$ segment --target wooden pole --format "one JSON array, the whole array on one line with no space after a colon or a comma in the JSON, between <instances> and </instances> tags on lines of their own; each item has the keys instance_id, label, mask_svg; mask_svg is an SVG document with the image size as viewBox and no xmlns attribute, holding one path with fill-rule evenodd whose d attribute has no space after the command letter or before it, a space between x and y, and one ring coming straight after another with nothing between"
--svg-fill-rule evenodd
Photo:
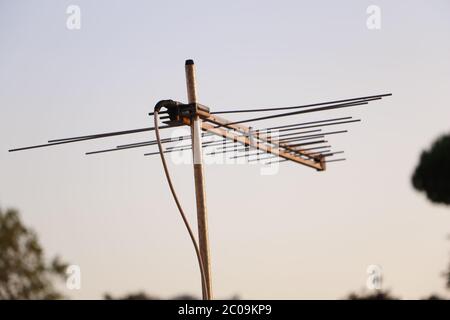
<instances>
[{"instance_id":1,"label":"wooden pole","mask_svg":"<svg viewBox=\"0 0 450 320\"><path fill-rule=\"evenodd\" d=\"M195 188L197 213L197 219L199 239L199 247L205 273L206 285L202 285L203 295L207 300L211 300L213 297L212 292L211 273L210 254L209 249L208 228L206 199L203 166L202 152L201 129L201 119L196 114L191 121L191 132L193 156L193 161ZM191 103L197 103L197 98L195 78L195 68L193 60L186 60L185 67L188 102ZM209 292L205 292L205 286Z\"/></svg>"}]
</instances>

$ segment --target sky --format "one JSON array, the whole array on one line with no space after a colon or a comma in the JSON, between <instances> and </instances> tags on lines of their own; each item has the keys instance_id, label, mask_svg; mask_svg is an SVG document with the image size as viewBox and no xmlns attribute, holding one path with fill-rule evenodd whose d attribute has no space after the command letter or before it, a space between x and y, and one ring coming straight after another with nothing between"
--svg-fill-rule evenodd
<instances>
[{"instance_id":1,"label":"sky","mask_svg":"<svg viewBox=\"0 0 450 320\"><path fill-rule=\"evenodd\" d=\"M169 98L186 102L184 60L195 59L199 101L214 110L296 105L391 92L393 96L362 107L256 123L265 126L345 116L360 117L363 122L347 126L349 133L329 138L335 149L344 150L347 161L330 163L324 173L293 163L282 163L276 175L262 175L260 165L206 165L205 172L212 264L214 297L225 298L235 295L247 299L337 299L365 288L370 264L382 267L383 287L404 298L418 299L433 293L446 294L443 273L449 263L450 208L432 204L411 186L411 177L420 155L436 138L450 130L450 61L450 3L445 0L421 1L216 1L14 1L0 0L0 207L19 209L25 222L37 232L48 257L58 255L81 268L81 290L62 289L72 299L100 299L106 292L116 295L139 291L166 298L185 293L201 296L199 272L193 248L170 194L159 157L143 157L143 153L157 150L152 147L86 157L84 152L155 138L152 132L14 153L7 153L13 147L44 143L49 139L151 126L153 119L147 115L158 100ZM171 164L170 168L177 191L195 229L196 218L191 164ZM80 29L68 30L66 8L75 4L81 9ZM381 29L367 29L368 6L377 5L381 11Z\"/></svg>"}]
</instances>

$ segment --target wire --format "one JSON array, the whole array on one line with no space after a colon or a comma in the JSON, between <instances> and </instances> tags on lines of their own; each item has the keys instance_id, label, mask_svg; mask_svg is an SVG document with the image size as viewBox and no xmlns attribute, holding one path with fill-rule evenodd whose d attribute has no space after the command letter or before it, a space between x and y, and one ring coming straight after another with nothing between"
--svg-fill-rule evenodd
<instances>
[{"instance_id":1,"label":"wire","mask_svg":"<svg viewBox=\"0 0 450 320\"><path fill-rule=\"evenodd\" d=\"M238 113L261 112L284 110L296 109L324 105L345 102L358 102L359 100L363 100L373 98L390 96L393 94L389 93L387 94L375 95L348 99L317 103L297 106L281 107L262 108L252 109L245 109L225 111L219 111L211 112L211 114L221 114Z\"/></svg>"},{"instance_id":2,"label":"wire","mask_svg":"<svg viewBox=\"0 0 450 320\"><path fill-rule=\"evenodd\" d=\"M382 98L370 98L372 99L363 100L356 102L338 104L322 107L310 109L291 112L278 114L267 116L242 120L237 121L224 124L226 127L247 122L251 122L270 119L275 118L301 114L307 113L314 112L329 110L341 108L350 107L368 104L368 102L381 99Z\"/></svg>"},{"instance_id":3,"label":"wire","mask_svg":"<svg viewBox=\"0 0 450 320\"><path fill-rule=\"evenodd\" d=\"M143 128L128 130L120 131L104 133L81 136L68 138L63 138L50 140L47 142L51 143L56 142L67 141L83 139L91 139L107 137L112 136L128 134L137 133L148 131L152 131L155 129L152 127L145 127L147 128ZM170 128L174 126L165 126L160 128L161 129Z\"/></svg>"},{"instance_id":4,"label":"wire","mask_svg":"<svg viewBox=\"0 0 450 320\"><path fill-rule=\"evenodd\" d=\"M321 120L308 122L292 124L280 126L271 127L259 129L251 130L252 132L267 131L275 129L279 129L292 127L296 127L306 125L316 124L326 122L338 121L343 120L348 120L353 118L350 116L347 117L344 117L331 119Z\"/></svg>"},{"instance_id":5,"label":"wire","mask_svg":"<svg viewBox=\"0 0 450 320\"><path fill-rule=\"evenodd\" d=\"M173 185L171 178L164 155L164 151L162 147L159 131L159 124L158 126L159 118L159 114L158 116L159 109L156 105L154 111L154 116L155 132L159 150L165 174L171 192L184 223L194 246L198 262L200 269L202 279L203 295L203 300L207 299L210 295L209 290L206 284L206 277L203 262L199 248L199 247L193 233L179 200Z\"/></svg>"},{"instance_id":6,"label":"wire","mask_svg":"<svg viewBox=\"0 0 450 320\"><path fill-rule=\"evenodd\" d=\"M161 139L161 142L175 142L185 140L190 140L192 136L188 135L184 135L186 136L178 136L169 138ZM128 144L120 145L117 146L117 148L121 148L133 146L138 146L145 145L149 143L156 143L156 140L152 140L154 141L146 141ZM214 134L210 133L202 133L202 137L212 136Z\"/></svg>"},{"instance_id":7,"label":"wire","mask_svg":"<svg viewBox=\"0 0 450 320\"><path fill-rule=\"evenodd\" d=\"M151 127L147 127L149 128L144 128L136 129L121 131L113 132L98 134L82 136L70 138L57 139L53 140L49 140L49 143L24 147L17 148L8 150L9 152L13 152L26 150L46 147L64 144L83 141L96 139L109 137L114 136L129 134L137 133L155 130ZM166 126L159 128L162 129L172 127L170 126Z\"/></svg>"}]
</instances>

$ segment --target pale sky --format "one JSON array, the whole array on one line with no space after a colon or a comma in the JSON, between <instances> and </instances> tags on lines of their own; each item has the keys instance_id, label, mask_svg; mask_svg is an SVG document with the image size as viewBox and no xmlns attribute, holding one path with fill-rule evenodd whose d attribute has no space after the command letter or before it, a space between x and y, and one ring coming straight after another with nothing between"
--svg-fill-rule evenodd
<instances>
[{"instance_id":1,"label":"pale sky","mask_svg":"<svg viewBox=\"0 0 450 320\"><path fill-rule=\"evenodd\" d=\"M140 290L165 298L184 293L200 295L199 273L194 251L170 194L158 157L143 157L143 153L157 150L153 147L87 157L83 152L154 138L153 132L8 154L7 150L13 147L44 143L49 139L151 126L153 119L147 115L158 100L168 98L186 102L184 60L190 58L196 61L199 101L214 110L295 105L390 92L394 95L364 107L255 123L264 126L343 116L361 117L363 122L349 126L349 133L328 138L336 150L345 150L348 161L330 164L324 173L293 163L283 163L277 175L262 176L258 165L209 165L205 168L209 216L214 296L224 299L236 294L246 299L337 299L365 287L367 266L375 263L383 268L383 287L404 298L420 298L431 293L445 294L445 281L441 274L449 263L450 208L433 205L412 189L410 178L422 150L441 134L450 131L450 41L450 3L446 1L226 1L12 1L0 0L0 165L0 204L3 209L10 207L19 209L25 222L36 230L48 256L59 254L67 261L82 268L82 288L77 291L64 291L71 298L98 299L106 292L119 295ZM170 165L175 184L194 228L196 219L191 165ZM81 10L81 30L66 29L66 7L77 4ZM381 30L368 30L366 7L374 4L381 8Z\"/></svg>"}]
</instances>

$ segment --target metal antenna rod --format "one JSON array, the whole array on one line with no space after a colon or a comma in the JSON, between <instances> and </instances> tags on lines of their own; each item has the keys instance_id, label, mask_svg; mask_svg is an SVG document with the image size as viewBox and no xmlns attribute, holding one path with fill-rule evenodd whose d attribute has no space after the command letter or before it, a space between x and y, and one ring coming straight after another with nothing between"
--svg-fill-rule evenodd
<instances>
[{"instance_id":1,"label":"metal antenna rod","mask_svg":"<svg viewBox=\"0 0 450 320\"><path fill-rule=\"evenodd\" d=\"M105 149L87 152L84 154L89 155L103 153L112 152L131 149L150 146L157 145L157 140L149 140L151 141L121 145L114 148ZM190 135L188 139L184 136L179 136L175 138L169 138L161 139L162 144L179 142L184 140L190 140ZM191 148L191 144L185 145L169 147L168 146L167 151L175 151L175 149L182 150L186 150ZM220 145L224 140L219 142L219 140L203 142L203 146L208 145L214 145L211 143L218 143L215 145ZM143 155L155 155L160 153L156 152L157 153L145 154ZM209 136L213 136L211 133Z\"/></svg>"},{"instance_id":2,"label":"metal antenna rod","mask_svg":"<svg viewBox=\"0 0 450 320\"><path fill-rule=\"evenodd\" d=\"M358 119L356 120L328 123L308 126L296 127L297 126L314 123L327 122L344 119L349 119L352 117L346 117L344 118L340 118L316 121L290 125L256 130L252 130L251 132L261 132L278 128L283 128L290 127L292 128L278 130L277 132L297 130L331 125L342 124L361 121ZM119 145L115 148L106 149L88 152L85 154L90 155L117 151L156 145L157 143L155 139L150 141L146 141L135 143ZM85 138L80 137L52 140L49 141L61 141L53 144L59 144L79 141L71 140L69 139L80 139L80 141L87 139L94 139L103 134L96 135L84 136ZM161 143L170 143L185 140L190 140L191 136L179 136L172 138L166 138L161 140ZM228 145L234 143L233 141L221 140L223 141L209 141L201 143L204 146ZM186 146L192 147L191 145L182 146L168 147L167 150L182 148L183 151ZM212 133L202 133L202 137L214 136ZM313 130L301 132L297 134L319 131L320 130ZM155 155L159 153L147 153L146 155ZM41 146L48 146L47 144Z\"/></svg>"},{"instance_id":3,"label":"metal antenna rod","mask_svg":"<svg viewBox=\"0 0 450 320\"><path fill-rule=\"evenodd\" d=\"M241 113L256 112L263 112L283 110L298 109L310 107L319 106L337 103L348 102L355 102L367 99L374 98L380 98L393 95L390 93L384 94L369 96L360 97L340 100L310 104L298 106L280 107L249 109L232 110L224 111L217 111L210 113L213 114Z\"/></svg>"},{"instance_id":4,"label":"metal antenna rod","mask_svg":"<svg viewBox=\"0 0 450 320\"><path fill-rule=\"evenodd\" d=\"M148 128L144 128L128 130L112 132L96 134L87 135L68 138L65 138L49 140L48 142L51 143L59 142L68 141L68 142L76 140L84 140L100 138L112 136L122 135L127 134L144 132L149 131L153 131L156 129L153 127L146 127ZM161 129L171 128L174 126L163 126L158 129Z\"/></svg>"},{"instance_id":5,"label":"metal antenna rod","mask_svg":"<svg viewBox=\"0 0 450 320\"><path fill-rule=\"evenodd\" d=\"M214 141L203 142L202 145L205 146L209 147L216 146L225 146L229 144L235 143L235 141L231 140L212 140ZM314 130L310 130L301 132L297 132L294 134L303 134L315 132L320 132L321 130L322 129L318 129ZM176 146L172 147L168 147L167 149L173 149L181 147L192 146L192 145L187 144L189 145ZM278 139L276 138L279 136L274 136L273 141L276 142L277 142ZM268 141L270 141L270 136L267 137Z\"/></svg>"},{"instance_id":6,"label":"metal antenna rod","mask_svg":"<svg viewBox=\"0 0 450 320\"><path fill-rule=\"evenodd\" d=\"M242 146L240 147L237 145L233 145L235 146L232 146L208 153L207 155L213 155L227 153L239 152L248 150L246 146ZM288 146L287 152L290 153L298 153L305 150L305 149L294 150L289 147L291 147L295 146L296 147L305 145L309 145L322 143L326 143L328 141L323 140L320 140L316 141L308 142L292 145L286 145L287 148ZM286 148L282 146L281 146L278 148ZM298 140L302 140L304 139L300 139Z\"/></svg>"},{"instance_id":7,"label":"metal antenna rod","mask_svg":"<svg viewBox=\"0 0 450 320\"><path fill-rule=\"evenodd\" d=\"M185 140L189 140L191 139L191 135L185 135L183 136L178 136L170 138L166 138L160 140L163 142L175 142ZM116 146L118 147L116 148L121 148L133 146L144 146L148 144L149 143L156 143L156 140L152 140L150 141L144 141L126 144ZM214 135L210 133L202 133L202 137L210 136L214 137Z\"/></svg>"},{"instance_id":8,"label":"metal antenna rod","mask_svg":"<svg viewBox=\"0 0 450 320\"><path fill-rule=\"evenodd\" d=\"M221 141L215 141L203 142L202 145L204 147L211 147L224 146L229 145L234 143L236 142L232 141L223 140ZM183 147L192 148L192 144L188 144L186 145L174 146L166 148L169 150L175 150L179 148L185 148Z\"/></svg>"},{"instance_id":9,"label":"metal antenna rod","mask_svg":"<svg viewBox=\"0 0 450 320\"><path fill-rule=\"evenodd\" d=\"M199 246L205 273L206 283L201 289L206 292L207 301L213 299L212 290L210 255L208 233L208 226L206 200L204 176L202 152L201 129L201 120L197 114L194 114L191 119L191 138L192 142L194 175L197 213L197 219L199 238ZM195 68L193 60L186 60L185 64L186 82L187 87L188 103L191 104L197 103L197 98L195 78Z\"/></svg>"},{"instance_id":10,"label":"metal antenna rod","mask_svg":"<svg viewBox=\"0 0 450 320\"><path fill-rule=\"evenodd\" d=\"M112 152L137 148L155 145L157 144L156 140L151 140L151 141L121 145L114 148L105 149L87 152L84 154L89 155ZM210 141L201 142L203 147L208 146L208 147L217 146L225 146L236 143L234 141L220 140L214 140ZM166 138L161 140L161 143L172 143L181 141L186 140L190 140L190 136L179 136L172 138ZM167 150L171 150L175 151L177 148L180 152L182 150L186 150L192 147L192 144L183 145L168 147ZM291 134L279 135L279 137L289 135L293 135L302 134L321 131L321 129L312 130L292 133ZM146 155L155 155L160 154L157 152L143 154ZM206 133L203 133L202 136L210 136L214 137L214 135ZM55 144L74 142L76 141L64 141ZM298 130L303 128L295 128ZM285 139L288 141L293 139ZM318 137L319 135L313 135ZM274 139L275 143L277 141ZM298 136L299 138L302 136Z\"/></svg>"},{"instance_id":11,"label":"metal antenna rod","mask_svg":"<svg viewBox=\"0 0 450 320\"><path fill-rule=\"evenodd\" d=\"M329 162L335 162L344 161L347 159L345 158L342 158L338 159L326 160L327 164Z\"/></svg>"},{"instance_id":12,"label":"metal antenna rod","mask_svg":"<svg viewBox=\"0 0 450 320\"><path fill-rule=\"evenodd\" d=\"M303 138L303 140L311 139L321 137L328 135L331 135L343 133L347 133L349 131L345 130L340 130L342 131L326 132L325 132L318 134L303 136L296 136L285 138L280 139L279 141L280 143L284 143L292 140L296 140L299 138ZM294 135L295 133L293 134L288 134L290 135Z\"/></svg>"},{"instance_id":13,"label":"metal antenna rod","mask_svg":"<svg viewBox=\"0 0 450 320\"><path fill-rule=\"evenodd\" d=\"M338 122L334 122L322 124L305 126L294 127L290 128L280 129L279 132L282 132L295 130L311 128L328 126L335 125L345 124L350 123L360 122L362 120L360 119L355 119L357 120L344 121Z\"/></svg>"},{"instance_id":14,"label":"metal antenna rod","mask_svg":"<svg viewBox=\"0 0 450 320\"><path fill-rule=\"evenodd\" d=\"M251 130L253 132L267 131L269 130L286 128L291 127L301 126L322 123L338 121L345 120L349 120L353 118L351 116L347 116L347 117L336 118L321 120L307 122L299 123L292 124L279 126L263 128L259 129Z\"/></svg>"},{"instance_id":15,"label":"metal antenna rod","mask_svg":"<svg viewBox=\"0 0 450 320\"><path fill-rule=\"evenodd\" d=\"M319 149L330 148L332 147L329 145L325 145L323 146L314 147L308 148L303 148L298 151L305 151L315 150ZM268 153L268 157L263 158L259 159L249 159L248 162L256 162L261 160L273 158L278 157L277 155L269 154Z\"/></svg>"},{"instance_id":16,"label":"metal antenna rod","mask_svg":"<svg viewBox=\"0 0 450 320\"><path fill-rule=\"evenodd\" d=\"M319 153L316 153L324 157L324 158L332 156L336 154L341 154L345 152L343 151L331 152L330 150L326 150ZM267 164L278 163L287 161L287 159L276 159L266 163ZM339 159L335 159L337 160L325 160L328 162L343 161ZM264 158L267 159L269 158Z\"/></svg>"},{"instance_id":17,"label":"metal antenna rod","mask_svg":"<svg viewBox=\"0 0 450 320\"><path fill-rule=\"evenodd\" d=\"M307 113L323 111L349 107L364 105L368 104L368 102L375 100L379 100L382 98L378 97L379 98L372 98L355 102L345 103L322 107L310 109L291 112L272 115L268 116L253 118L242 120L237 121L225 124L228 126L239 124L247 122L251 122L265 120L282 117Z\"/></svg>"},{"instance_id":18,"label":"metal antenna rod","mask_svg":"<svg viewBox=\"0 0 450 320\"><path fill-rule=\"evenodd\" d=\"M290 138L282 138L278 139L279 137L281 137L296 136L292 138L298 137L303 138L318 136L323 135L327 135L339 133L346 133L347 131L348 130L343 130L331 132L322 132L319 131L321 130L315 131L317 130L312 130L309 132L320 132L312 135L297 135L305 132L296 132L278 135L276 138L277 138L277 140L273 140L275 141L279 140L280 141L288 139L292 139Z\"/></svg>"},{"instance_id":19,"label":"metal antenna rod","mask_svg":"<svg viewBox=\"0 0 450 320\"><path fill-rule=\"evenodd\" d=\"M217 149L209 153L209 154L220 153L224 153L221 151L223 151L231 149L232 151L241 150L247 150L253 148L248 146L241 146L243 145L237 142L231 141L232 145L220 145L218 146L222 149L217 150ZM318 135L308 136L300 136L286 140L290 142L297 141L309 140L324 137L324 135L316 134ZM284 141L280 140L275 140L275 139L271 142L275 143L276 146L280 148L284 148L284 144L278 144ZM266 144L266 142L260 142L260 144ZM296 150L292 150L290 151L294 151ZM243 147L241 148L237 147Z\"/></svg>"},{"instance_id":20,"label":"metal antenna rod","mask_svg":"<svg viewBox=\"0 0 450 320\"><path fill-rule=\"evenodd\" d=\"M131 149L136 148L149 146L156 145L158 144L156 140L152 140L144 144L139 144L133 145L133 144L126 146L118 146L114 148L105 149L87 152L86 151L85 155L90 155L102 153L112 152ZM160 142L163 144L175 142L177 142L177 140L172 141L169 137L169 139L162 139Z\"/></svg>"},{"instance_id":21,"label":"metal antenna rod","mask_svg":"<svg viewBox=\"0 0 450 320\"><path fill-rule=\"evenodd\" d=\"M190 147L188 148L184 148L173 150L167 150L167 149L162 152L164 153L168 153L179 152L184 151L192 149ZM160 153L158 150L157 152L145 153L144 156L148 156L155 155L161 154Z\"/></svg>"}]
</instances>

